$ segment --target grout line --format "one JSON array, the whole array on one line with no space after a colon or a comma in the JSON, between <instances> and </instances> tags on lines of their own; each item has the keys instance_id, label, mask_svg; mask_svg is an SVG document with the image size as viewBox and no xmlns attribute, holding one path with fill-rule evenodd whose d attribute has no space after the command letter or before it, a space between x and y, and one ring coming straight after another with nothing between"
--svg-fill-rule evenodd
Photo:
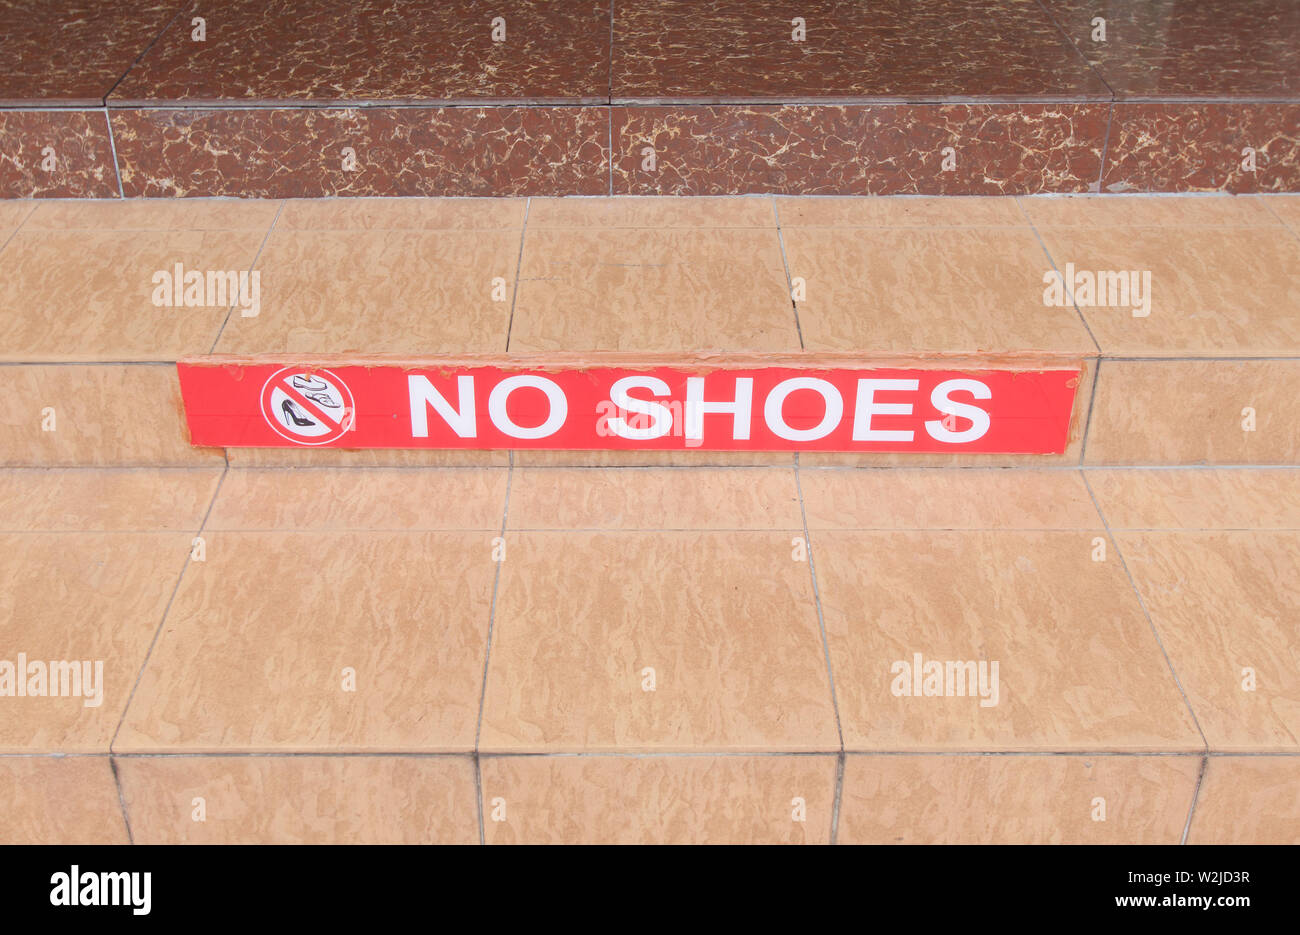
<instances>
[{"instance_id":1,"label":"grout line","mask_svg":"<svg viewBox=\"0 0 1300 935\"><path fill-rule=\"evenodd\" d=\"M1300 232L1296 231L1286 220L1276 213L1269 202L1269 198L1264 198L1260 200L1264 206L1266 211L1274 217L1295 239L1300 240Z\"/></svg>"},{"instance_id":2,"label":"grout line","mask_svg":"<svg viewBox=\"0 0 1300 935\"><path fill-rule=\"evenodd\" d=\"M184 564L178 576L145 656L142 662L109 744L109 754L114 753L113 748L131 706L134 697L161 634L170 611L188 569L192 561L190 553L187 549ZM212 497L198 529L195 533L195 537L201 537L219 495L228 470L223 470L214 490Z\"/></svg>"},{"instance_id":3,"label":"grout line","mask_svg":"<svg viewBox=\"0 0 1300 935\"><path fill-rule=\"evenodd\" d=\"M1165 648L1143 597L1130 570L1118 541L1114 534L1084 471L1080 469L1079 474L1103 523L1104 527L1140 607L1146 619L1197 730L1205 746L1205 752L1209 751L1210 745L1170 658Z\"/></svg>"},{"instance_id":4,"label":"grout line","mask_svg":"<svg viewBox=\"0 0 1300 935\"><path fill-rule=\"evenodd\" d=\"M835 683L824 619L824 615L815 568L814 555L806 514L806 509L800 481L798 459L796 455L794 467L794 472L802 522L802 530L806 549L816 611L821 635L831 697L835 718L840 754L844 753L844 741L839 708L835 688Z\"/></svg>"},{"instance_id":5,"label":"grout line","mask_svg":"<svg viewBox=\"0 0 1300 935\"><path fill-rule=\"evenodd\" d=\"M1198 773L1180 842L1181 846L1187 844L1195 810L1198 803L1200 793L1209 764L1209 755L1203 757Z\"/></svg>"},{"instance_id":6,"label":"grout line","mask_svg":"<svg viewBox=\"0 0 1300 935\"><path fill-rule=\"evenodd\" d=\"M1109 158L1109 140L1116 108L1116 104L1113 100L1109 108L1106 124L1101 157L1101 163L1097 185L1097 194L1104 194L1102 187L1105 175L1107 158Z\"/></svg>"},{"instance_id":7,"label":"grout line","mask_svg":"<svg viewBox=\"0 0 1300 935\"><path fill-rule=\"evenodd\" d=\"M1093 343L1099 358L1103 354L1102 349L1086 319L1075 301L1071 285L1067 284L1054 258L1044 242L1040 233L1029 215L1021 204L1019 196L1013 196L1015 204L1025 218L1042 250L1061 282L1079 319Z\"/></svg>"},{"instance_id":8,"label":"grout line","mask_svg":"<svg viewBox=\"0 0 1300 935\"><path fill-rule=\"evenodd\" d=\"M307 750L248 751L233 749L225 751L60 753L56 752L24 753L0 753L0 759L112 759L364 759L401 758L424 759L474 759L477 754L468 750L431 752L419 750L385 749L358 751ZM1040 758L1153 758L1240 759L1247 758L1300 760L1300 749L1277 751L1138 750L1134 751L1094 749L992 750L967 749L941 750L876 750L845 748L844 757L925 757L984 758L1001 757ZM812 750L736 750L720 748L697 750L596 750L588 752L561 751L484 751L477 755L481 759L583 759L606 758L631 759L728 758L837 758L842 754L836 749Z\"/></svg>"},{"instance_id":9,"label":"grout line","mask_svg":"<svg viewBox=\"0 0 1300 935\"><path fill-rule=\"evenodd\" d=\"M1086 451L1090 433L1091 423L1095 409L1095 402L1100 380L1100 367L1102 359L1099 355L1094 362L1094 371L1083 434L1080 446L1079 465L1082 469L1086 462Z\"/></svg>"},{"instance_id":10,"label":"grout line","mask_svg":"<svg viewBox=\"0 0 1300 935\"><path fill-rule=\"evenodd\" d=\"M480 844L485 843L485 833L481 779L480 740L490 662L491 647L494 630L496 606L501 576L501 570L505 560L504 554L501 561L496 562L489 612L489 618L478 713L475 732L474 753L476 788L478 795L478 817ZM506 479L506 485L500 529L500 536L504 542L507 530L509 502L513 472L513 453Z\"/></svg>"},{"instance_id":11,"label":"grout line","mask_svg":"<svg viewBox=\"0 0 1300 935\"><path fill-rule=\"evenodd\" d=\"M183 3L167 21L153 38L147 44L144 48L132 61L103 96L101 103L107 111L108 99L130 72L145 56L170 28L177 18L184 12L193 8L190 3Z\"/></svg>"},{"instance_id":12,"label":"grout line","mask_svg":"<svg viewBox=\"0 0 1300 935\"><path fill-rule=\"evenodd\" d=\"M613 124L612 107L608 116L608 143L609 153L607 167L609 185L608 192L610 197L614 197L614 160L613 137Z\"/></svg>"},{"instance_id":13,"label":"grout line","mask_svg":"<svg viewBox=\"0 0 1300 935\"><path fill-rule=\"evenodd\" d=\"M476 796L476 809L479 843L480 847L485 845L485 827L484 823L481 761L476 752L472 759L474 785Z\"/></svg>"},{"instance_id":14,"label":"grout line","mask_svg":"<svg viewBox=\"0 0 1300 935\"><path fill-rule=\"evenodd\" d=\"M525 206L525 214L521 228L520 243L517 260L516 273L514 280L514 285L511 296L511 305L507 328L505 352L509 353L509 346L517 302L525 243L527 222L530 214L532 196L527 199Z\"/></svg>"},{"instance_id":15,"label":"grout line","mask_svg":"<svg viewBox=\"0 0 1300 935\"><path fill-rule=\"evenodd\" d=\"M830 836L829 841L830 845L836 845L838 837L838 826L841 809L844 776L846 765L846 752L842 749L837 758L837 766L835 788L832 809Z\"/></svg>"},{"instance_id":16,"label":"grout line","mask_svg":"<svg viewBox=\"0 0 1300 935\"><path fill-rule=\"evenodd\" d=\"M614 193L614 159L613 136L613 101L615 30L615 0L610 0L609 20L610 24L607 81L607 88L608 94L606 99L607 109L608 140L609 154L607 166L608 166L609 195L612 197Z\"/></svg>"},{"instance_id":17,"label":"grout line","mask_svg":"<svg viewBox=\"0 0 1300 935\"><path fill-rule=\"evenodd\" d=\"M28 220L35 212L37 208L37 204L33 203L31 207L21 220L4 240L0 245L0 251L3 251L16 236Z\"/></svg>"},{"instance_id":18,"label":"grout line","mask_svg":"<svg viewBox=\"0 0 1300 935\"><path fill-rule=\"evenodd\" d=\"M1112 103L1117 97L1116 91L1105 78L1098 67L1094 67L1088 60L1082 50L1060 24L1054 15L1041 0L1037 0L1037 4L1044 14L1060 34L1062 38L1066 43L1078 56L1088 70L1092 74L1100 81L1110 94Z\"/></svg>"},{"instance_id":19,"label":"grout line","mask_svg":"<svg viewBox=\"0 0 1300 935\"><path fill-rule=\"evenodd\" d=\"M1162 364L1185 363L1231 363L1300 362L1300 354L1211 355L1207 354L1185 354L1174 356L1139 356L1101 353L1100 358L1118 363L1141 363ZM870 357L875 363L866 366L846 360L817 364L785 364L781 366L806 366L823 369L840 367L852 370L888 368L895 357L918 369L935 369L932 364L945 363L944 358L932 358L929 352L919 352L914 356L892 355L888 357ZM136 360L80 358L76 359L48 359L0 360L0 366L76 366L99 365L146 365L173 366L177 360ZM1032 364L1013 361L1007 365L1016 372L1068 368L1070 363L1094 358L1090 352L1082 351L1077 353L1045 352L1031 356ZM334 366L346 365L350 358L347 354L313 355L279 353L269 355L260 353L252 356L277 358L287 356L331 358ZM983 352L962 353L960 358L982 366L994 366L987 363L987 354ZM532 360L524 359L520 366L549 366L550 357L539 352ZM656 366L678 366L667 355ZM433 358L441 362L460 355L456 354L442 354ZM697 366L700 361L686 354L688 366ZM399 361L420 360L420 355L405 355ZM656 448L646 451L676 451L689 449ZM583 449L523 449L517 450L587 450ZM860 350L861 354L871 355L870 350ZM471 449L476 450L508 450L504 449ZM735 449L718 449L718 451L731 451ZM483 355L464 355L473 358ZM665 196L685 198L693 196ZM733 369L745 369L736 365ZM714 449L702 449L714 453Z\"/></svg>"},{"instance_id":20,"label":"grout line","mask_svg":"<svg viewBox=\"0 0 1300 935\"><path fill-rule=\"evenodd\" d=\"M773 211L776 224L776 231L787 282L787 294L790 298L792 308L801 351L805 349L797 303L794 298L792 281L785 244L784 243L776 198L773 194L771 198Z\"/></svg>"},{"instance_id":21,"label":"grout line","mask_svg":"<svg viewBox=\"0 0 1300 935\"><path fill-rule=\"evenodd\" d=\"M803 531L797 527L734 527L712 526L677 527L580 527L511 527L510 533L545 534L598 534L612 537L652 534L746 534L797 533ZM1105 531L1100 524L1089 526L1041 526L937 525L927 526L875 526L853 525L816 527L817 532L852 533L882 532L897 533L1096 533ZM343 525L318 527L290 526L250 528L224 527L209 527L208 531L241 534L306 533L313 535L371 534L414 535L437 533L449 536L498 532L496 528L468 527L368 527ZM1300 532L1300 526L1146 526L1142 527L1114 526L1112 531L1150 533L1168 532L1184 534L1213 533L1286 534ZM172 535L182 530L155 527L140 529L24 528L0 528L0 534L38 536L97 535Z\"/></svg>"},{"instance_id":22,"label":"grout line","mask_svg":"<svg viewBox=\"0 0 1300 935\"><path fill-rule=\"evenodd\" d=\"M117 152L115 144L115 140L108 108L106 105L103 109L114 169L120 199L125 199L124 190L121 177L120 161Z\"/></svg>"},{"instance_id":23,"label":"grout line","mask_svg":"<svg viewBox=\"0 0 1300 935\"><path fill-rule=\"evenodd\" d=\"M250 263L248 270L250 277L256 269L257 264L287 202L287 199L281 199L275 215ZM232 300L225 317L209 350L209 354L215 353L216 348L233 313L235 306L240 302L237 294ZM227 452L226 456L227 466L229 461Z\"/></svg>"},{"instance_id":24,"label":"grout line","mask_svg":"<svg viewBox=\"0 0 1300 935\"><path fill-rule=\"evenodd\" d=\"M128 810L125 801L118 766L115 759L109 754L109 764L116 788L120 808L129 844L135 843L129 820Z\"/></svg>"}]
</instances>

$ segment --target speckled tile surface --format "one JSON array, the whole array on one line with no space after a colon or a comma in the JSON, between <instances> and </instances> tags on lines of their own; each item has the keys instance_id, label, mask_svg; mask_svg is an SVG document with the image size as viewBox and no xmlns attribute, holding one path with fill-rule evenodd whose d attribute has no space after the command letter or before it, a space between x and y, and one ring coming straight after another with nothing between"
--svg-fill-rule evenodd
<instances>
[{"instance_id":1,"label":"speckled tile surface","mask_svg":"<svg viewBox=\"0 0 1300 935\"><path fill-rule=\"evenodd\" d=\"M1300 7L1289 0L1241 0L1237 2L1180 2L1176 0L1041 0L1068 38L1121 99L1164 97L1206 98L1225 97L1277 99L1300 96L1300 49L1295 41L1300 32ZM1104 35L1092 20L1104 18Z\"/></svg>"},{"instance_id":2,"label":"speckled tile surface","mask_svg":"<svg viewBox=\"0 0 1300 935\"><path fill-rule=\"evenodd\" d=\"M967 97L1110 98L1107 88L1072 50L1039 6L1014 0L947 0L884 0L867 6L847 0L812 0L808 2L729 0L701 5L682 0L649 0L615 7L612 94L615 101L795 100L865 98L945 100ZM804 38L796 38L794 18L803 20Z\"/></svg>"},{"instance_id":3,"label":"speckled tile surface","mask_svg":"<svg viewBox=\"0 0 1300 935\"><path fill-rule=\"evenodd\" d=\"M810 195L927 194L1006 194L1096 190L1109 105L1101 103L1019 104L952 103L948 104L743 104L708 106L633 106L613 108L613 191L619 194L698 195L769 193Z\"/></svg>"},{"instance_id":4,"label":"speckled tile surface","mask_svg":"<svg viewBox=\"0 0 1300 935\"><path fill-rule=\"evenodd\" d=\"M182 0L7 0L0 4L0 35L3 39L5 66L0 75L0 105L29 104L102 105L111 88L124 76L137 57L186 4Z\"/></svg>"},{"instance_id":5,"label":"speckled tile surface","mask_svg":"<svg viewBox=\"0 0 1300 935\"><path fill-rule=\"evenodd\" d=\"M119 196L118 183L106 116L103 111L77 110L0 110L0 139L4 142L0 156L0 198L115 198Z\"/></svg>"},{"instance_id":6,"label":"speckled tile surface","mask_svg":"<svg viewBox=\"0 0 1300 935\"><path fill-rule=\"evenodd\" d=\"M600 107L499 107L162 110L116 109L111 115L123 188L128 197L216 196L263 197L494 195L594 195L608 192L608 114Z\"/></svg>"},{"instance_id":7,"label":"speckled tile surface","mask_svg":"<svg viewBox=\"0 0 1300 935\"><path fill-rule=\"evenodd\" d=\"M610 31L608 0L568 0L562 4L535 0L506 0L490 8L464 0L396 4L375 0L342 3L329 0L199 0L191 14L206 19L206 40L197 43L188 24L173 24L114 91L111 101L121 104L168 101L201 104L219 102L388 102L598 102L607 99ZM503 23L494 42L494 20Z\"/></svg>"}]
</instances>

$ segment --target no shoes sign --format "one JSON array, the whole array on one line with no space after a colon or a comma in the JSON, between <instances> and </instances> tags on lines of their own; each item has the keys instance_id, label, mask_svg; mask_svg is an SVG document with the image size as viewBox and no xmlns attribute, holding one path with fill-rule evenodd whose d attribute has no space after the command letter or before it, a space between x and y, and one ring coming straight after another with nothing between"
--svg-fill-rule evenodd
<instances>
[{"instance_id":1,"label":"no shoes sign","mask_svg":"<svg viewBox=\"0 0 1300 935\"><path fill-rule=\"evenodd\" d=\"M1038 370L745 366L708 362L669 366L520 366L498 361L282 362L211 357L179 362L178 370L191 442L195 446L483 449L1056 453L1064 452L1081 371L1077 366Z\"/></svg>"}]
</instances>

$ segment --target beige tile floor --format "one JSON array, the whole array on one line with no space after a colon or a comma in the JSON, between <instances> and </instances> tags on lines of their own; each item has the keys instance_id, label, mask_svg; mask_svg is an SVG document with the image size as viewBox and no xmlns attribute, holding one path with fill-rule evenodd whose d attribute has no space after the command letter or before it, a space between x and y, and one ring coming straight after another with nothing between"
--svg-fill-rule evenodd
<instances>
[{"instance_id":1,"label":"beige tile floor","mask_svg":"<svg viewBox=\"0 0 1300 935\"><path fill-rule=\"evenodd\" d=\"M1057 842L1300 841L1300 469L1300 339L1295 318L1300 198L564 199L0 203L0 494L0 692L16 659L103 662L101 703L63 693L0 697L0 841L171 842ZM195 450L188 445L171 360L211 352L544 353L555 350L857 352L1084 365L1070 448L1058 458L975 460L927 468L916 458L760 455ZM1155 300L1150 318L1042 305L1042 273L1066 262L1152 270ZM251 319L229 308L157 309L149 300L149 275L175 261L263 273L263 312ZM894 666L920 656L959 675L998 662L997 704L969 692L902 694Z\"/></svg>"},{"instance_id":2,"label":"beige tile floor","mask_svg":"<svg viewBox=\"0 0 1300 935\"><path fill-rule=\"evenodd\" d=\"M91 708L75 697L6 697L0 753L0 839L16 841L375 842L1175 842L1189 840L1297 840L1300 760L1294 628L1300 472L1293 469L1101 469L516 468L12 469L0 471L6 589L0 592L1 659L103 659L103 705ZM983 707L977 694L898 697L892 664L920 652L925 660L999 662L997 705ZM1241 666L1255 670L1254 690L1241 690Z\"/></svg>"},{"instance_id":3,"label":"beige tile floor","mask_svg":"<svg viewBox=\"0 0 1300 935\"><path fill-rule=\"evenodd\" d=\"M227 200L4 203L0 222L0 390L11 403L0 410L0 466L183 465L219 461L222 453L188 448L171 361L188 354L505 353L528 359L559 351L693 353L709 351L861 354L924 366L957 359L1026 368L1065 364L1083 367L1068 450L1050 458L820 454L808 462L835 465L1287 464L1300 449L1300 325L1296 268L1300 258L1300 197L1248 196L949 198L698 198ZM1045 306L1043 276L1071 262L1077 267L1151 272L1153 313L1142 319L1118 309ZM247 317L234 307L157 308L150 277L178 262L188 269L257 271L262 285L261 313ZM235 465L504 465L505 453L230 451ZM529 453L521 461L536 464L698 464L698 453ZM790 464L786 456L710 455L712 464ZM42 431L42 414L52 408L62 421L58 432Z\"/></svg>"}]
</instances>

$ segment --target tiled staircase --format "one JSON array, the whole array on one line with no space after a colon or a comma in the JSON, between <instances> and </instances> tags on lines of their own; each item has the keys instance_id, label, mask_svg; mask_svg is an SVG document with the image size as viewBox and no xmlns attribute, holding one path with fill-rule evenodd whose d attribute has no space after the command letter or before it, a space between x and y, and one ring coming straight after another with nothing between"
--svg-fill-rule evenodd
<instances>
[{"instance_id":1,"label":"tiled staircase","mask_svg":"<svg viewBox=\"0 0 1300 935\"><path fill-rule=\"evenodd\" d=\"M0 839L11 841L334 841L1248 842L1300 840L1300 452L1297 196L876 199L770 198L0 202L0 393L0 659L102 661L101 698L0 696ZM196 448L189 444L174 362L215 353L267 358L497 356L535 367L562 353L600 361L630 350L671 360L712 350L814 363L830 355L927 367L1081 368L1063 454L482 451ZM150 275L175 265L261 271L261 310L154 307ZM1076 268L1151 271L1150 311L1044 305L1044 273ZM957 698L927 691L925 662L985 664L986 680Z\"/></svg>"},{"instance_id":2,"label":"tiled staircase","mask_svg":"<svg viewBox=\"0 0 1300 935\"><path fill-rule=\"evenodd\" d=\"M0 0L0 690L0 842L1300 842L1300 193L1300 82L1300 5L1290 0L819 0L398 2L366 0ZM423 448L192 443L198 403L180 390L179 361L237 384L258 366L522 370L778 368L806 375L858 371L995 373L1034 404L1043 373L1067 376L1053 439L1035 447L876 444L706 445ZM259 276L257 310L232 300L158 303L155 276L179 267ZM1143 289L1120 304L1090 303L1075 273L1133 273Z\"/></svg>"},{"instance_id":3,"label":"tiled staircase","mask_svg":"<svg viewBox=\"0 0 1300 935\"><path fill-rule=\"evenodd\" d=\"M1006 194L1104 192L1282 192L1300 189L1300 8L1291 0L883 0L866 4L844 0L636 0L503 0L494 4L438 0L6 0L0 7L0 43L7 64L0 82L0 196L25 197L436 195Z\"/></svg>"}]
</instances>

